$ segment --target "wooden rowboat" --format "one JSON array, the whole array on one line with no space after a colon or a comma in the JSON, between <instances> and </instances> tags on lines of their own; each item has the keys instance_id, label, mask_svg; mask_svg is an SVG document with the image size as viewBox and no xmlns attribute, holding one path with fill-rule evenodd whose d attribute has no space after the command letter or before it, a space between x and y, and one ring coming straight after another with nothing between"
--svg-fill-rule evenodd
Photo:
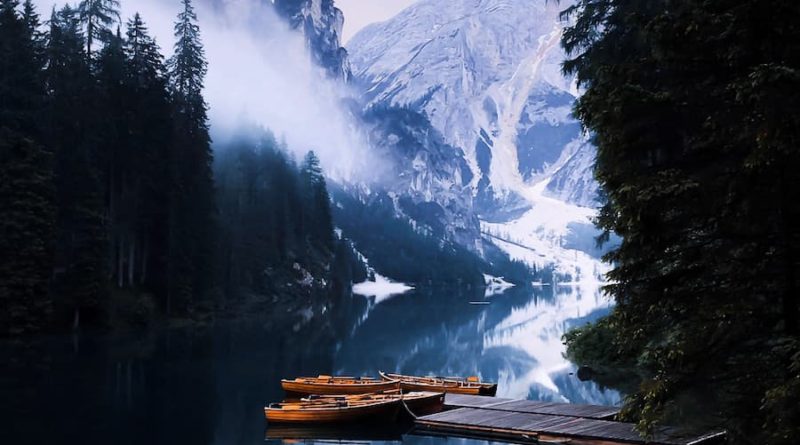
<instances>
[{"instance_id":1,"label":"wooden rowboat","mask_svg":"<svg viewBox=\"0 0 800 445\"><path fill-rule=\"evenodd\" d=\"M416 391L403 393L399 390L393 390L380 393L359 395L342 395L338 396L330 395L315 395L303 400L308 401L327 402L334 403L342 401L355 402L362 400L401 400L407 409L415 416L419 416L437 413L442 411L444 407L444 400L445 394L441 392L421 391Z\"/></svg>"},{"instance_id":2,"label":"wooden rowboat","mask_svg":"<svg viewBox=\"0 0 800 445\"><path fill-rule=\"evenodd\" d=\"M400 388L404 391L428 391L489 396L495 396L497 389L497 383L482 382L476 377L461 378L455 377L424 377L410 376L380 372L380 377L386 381L400 381Z\"/></svg>"},{"instance_id":3,"label":"wooden rowboat","mask_svg":"<svg viewBox=\"0 0 800 445\"><path fill-rule=\"evenodd\" d=\"M377 379L365 377L356 378L352 377L334 377L321 375L317 377L299 377L292 380L282 379L281 384L284 390L289 394L341 395L374 393L399 389L399 381L388 379Z\"/></svg>"},{"instance_id":4,"label":"wooden rowboat","mask_svg":"<svg viewBox=\"0 0 800 445\"><path fill-rule=\"evenodd\" d=\"M394 421L401 408L401 398L381 398L373 399L364 397L357 400L313 399L305 399L298 401L274 403L264 408L266 418L269 423L308 423L323 424L355 422L364 420L383 421L390 422Z\"/></svg>"}]
</instances>

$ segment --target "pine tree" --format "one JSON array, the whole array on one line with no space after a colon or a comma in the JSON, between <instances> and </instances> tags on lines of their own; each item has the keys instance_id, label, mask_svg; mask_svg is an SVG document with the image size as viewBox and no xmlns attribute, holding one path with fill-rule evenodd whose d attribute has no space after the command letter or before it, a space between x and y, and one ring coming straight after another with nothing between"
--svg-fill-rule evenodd
<instances>
[{"instance_id":1,"label":"pine tree","mask_svg":"<svg viewBox=\"0 0 800 445\"><path fill-rule=\"evenodd\" d=\"M113 35L109 27L120 19L119 11L120 5L119 0L83 0L79 5L78 9L82 23L85 27L86 35L86 55L91 57L94 41L106 42Z\"/></svg>"},{"instance_id":2,"label":"pine tree","mask_svg":"<svg viewBox=\"0 0 800 445\"><path fill-rule=\"evenodd\" d=\"M31 140L23 137L6 127L0 127L0 201L0 213L4 216L0 222L0 296L0 324L4 329L0 336L34 332L48 328L52 309L49 288L49 279L53 264L53 242L55 211L50 156L48 152Z\"/></svg>"},{"instance_id":3,"label":"pine tree","mask_svg":"<svg viewBox=\"0 0 800 445\"><path fill-rule=\"evenodd\" d=\"M76 328L83 323L100 324L104 323L107 297L107 248L104 221L103 189L100 173L98 150L99 146L98 136L93 127L92 99L96 97L92 75L84 50L84 41L77 12L68 5L51 16L47 48L47 62L46 78L49 95L46 116L46 142L55 152L55 173L56 195L58 206L55 285L57 312L63 315L62 322L69 322Z\"/></svg>"},{"instance_id":4,"label":"pine tree","mask_svg":"<svg viewBox=\"0 0 800 445\"><path fill-rule=\"evenodd\" d=\"M130 179L128 170L131 150L129 142L129 121L132 117L132 111L127 104L133 99L133 94L126 82L127 69L124 42L119 29L98 54L94 71L97 79L98 95L97 113L103 117L104 124L97 129L102 147L98 154L98 164L101 168L101 179L105 190L104 204L108 217L108 238L110 245L109 267L112 280L119 287L123 287L122 280L124 276L122 258L124 254L121 245L128 233L127 224L130 215L127 208L124 183Z\"/></svg>"},{"instance_id":5,"label":"pine tree","mask_svg":"<svg viewBox=\"0 0 800 445\"><path fill-rule=\"evenodd\" d=\"M174 29L174 34L176 39L175 48L175 53L168 62L173 89L179 97L187 99L182 112L195 116L197 126L201 127L206 124L205 112L207 108L201 94L204 87L204 80L207 73L207 63L202 43L196 14L190 0L182 0L183 9L179 14Z\"/></svg>"},{"instance_id":6,"label":"pine tree","mask_svg":"<svg viewBox=\"0 0 800 445\"><path fill-rule=\"evenodd\" d=\"M29 28L36 26L33 15L29 24L17 11L18 0L0 0L0 99L0 124L19 130L24 134L32 135L38 131L38 113L41 109L44 92L41 74L42 60L37 50L37 42L34 38L35 29Z\"/></svg>"},{"instance_id":7,"label":"pine tree","mask_svg":"<svg viewBox=\"0 0 800 445\"><path fill-rule=\"evenodd\" d=\"M53 264L53 242L55 213L51 155L41 144L41 129L36 119L42 112L44 96L41 53L37 51L38 39L38 20L30 2L25 3L23 17L16 13L17 2L13 0L0 0L0 215L0 326L4 326L0 336L31 332L45 328L51 314L49 279Z\"/></svg>"},{"instance_id":8,"label":"pine tree","mask_svg":"<svg viewBox=\"0 0 800 445\"><path fill-rule=\"evenodd\" d=\"M104 206L108 216L107 229L110 246L109 267L112 281L117 287L162 297L165 293L164 251L168 202L163 190L169 187L167 168L171 122L164 64L156 42L149 34L141 15L137 14L127 24L126 39L121 38L119 29L97 56L95 69L98 89L97 120L102 119L103 123L96 132L99 141L98 160L102 173L102 182L105 186Z\"/></svg>"},{"instance_id":9,"label":"pine tree","mask_svg":"<svg viewBox=\"0 0 800 445\"><path fill-rule=\"evenodd\" d=\"M45 41L44 36L40 29L41 24L39 15L34 5L31 0L25 0L22 7L22 19L25 25L27 37L31 41L37 57L37 62L40 66L44 66L44 59Z\"/></svg>"},{"instance_id":10,"label":"pine tree","mask_svg":"<svg viewBox=\"0 0 800 445\"><path fill-rule=\"evenodd\" d=\"M214 243L214 189L212 173L212 156L206 104L202 92L207 66L196 16L190 0L182 0L183 9L178 15L174 28L176 40L173 56L167 63L172 94L175 126L170 166L171 171L170 218L170 292L170 307L174 296L175 309L180 312L186 311L194 294L200 296L211 287L213 247Z\"/></svg>"},{"instance_id":11,"label":"pine tree","mask_svg":"<svg viewBox=\"0 0 800 445\"><path fill-rule=\"evenodd\" d=\"M304 196L305 215L304 222L308 231L311 244L315 247L329 253L333 252L333 225L330 207L330 200L325 179L319 159L313 151L309 151L305 157L301 169L301 174Z\"/></svg>"},{"instance_id":12,"label":"pine tree","mask_svg":"<svg viewBox=\"0 0 800 445\"><path fill-rule=\"evenodd\" d=\"M132 19L127 23L126 39L124 43L124 51L126 58L126 68L129 82L136 88L145 89L153 86L160 87L165 81L166 74L162 56L158 46L155 41L149 34L148 30L139 13L136 13Z\"/></svg>"}]
</instances>

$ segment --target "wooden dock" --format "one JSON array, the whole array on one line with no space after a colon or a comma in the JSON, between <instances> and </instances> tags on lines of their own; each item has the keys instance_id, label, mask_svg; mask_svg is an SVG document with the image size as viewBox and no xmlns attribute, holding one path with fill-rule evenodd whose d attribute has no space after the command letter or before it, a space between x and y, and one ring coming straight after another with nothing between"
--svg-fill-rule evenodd
<instances>
[{"instance_id":1,"label":"wooden dock","mask_svg":"<svg viewBox=\"0 0 800 445\"><path fill-rule=\"evenodd\" d=\"M488 410L562 416L579 417L602 420L614 420L619 412L619 408L610 406L587 405L559 403L525 400L518 400L490 397L453 394L446 394L445 408L449 410L459 408L478 408Z\"/></svg>"},{"instance_id":2,"label":"wooden dock","mask_svg":"<svg viewBox=\"0 0 800 445\"><path fill-rule=\"evenodd\" d=\"M448 394L445 403L446 411L416 419L415 425L418 433L438 435L451 435L503 440L521 443L557 443L575 445L610 445L633 444L664 445L710 445L724 442L724 431L705 434L688 434L671 427L661 427L649 440L645 440L634 429L634 424L613 421L618 412L616 407L581 405Z\"/></svg>"}]
</instances>

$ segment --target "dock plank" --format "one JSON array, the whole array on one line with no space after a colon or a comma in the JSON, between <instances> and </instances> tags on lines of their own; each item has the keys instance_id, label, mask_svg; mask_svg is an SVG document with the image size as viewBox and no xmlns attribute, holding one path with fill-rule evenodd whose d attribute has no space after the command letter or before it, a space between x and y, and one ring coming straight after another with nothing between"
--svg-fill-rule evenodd
<instances>
[{"instance_id":1,"label":"dock plank","mask_svg":"<svg viewBox=\"0 0 800 445\"><path fill-rule=\"evenodd\" d=\"M524 400L515 400L490 397L455 394L446 394L445 407L449 409L465 407L536 414L547 414L564 416L581 417L603 420L609 420L615 418L619 411L618 407L605 406L572 404Z\"/></svg>"},{"instance_id":2,"label":"dock plank","mask_svg":"<svg viewBox=\"0 0 800 445\"><path fill-rule=\"evenodd\" d=\"M445 406L449 408L474 407L474 408L485 407L502 403L514 401L513 399L501 398L486 396L476 396L463 394L447 393L445 399Z\"/></svg>"},{"instance_id":3,"label":"dock plank","mask_svg":"<svg viewBox=\"0 0 800 445\"><path fill-rule=\"evenodd\" d=\"M497 405L489 405L489 408L475 408L469 407L457 408L417 419L417 426L432 431L472 434L484 434L489 437L509 439L517 437L521 440L529 440L540 435L580 440L586 443L672 445L698 445L719 437L719 433L712 433L701 436L686 434L674 428L662 427L648 440L643 439L634 428L633 424L606 420L573 416L494 409Z\"/></svg>"}]
</instances>

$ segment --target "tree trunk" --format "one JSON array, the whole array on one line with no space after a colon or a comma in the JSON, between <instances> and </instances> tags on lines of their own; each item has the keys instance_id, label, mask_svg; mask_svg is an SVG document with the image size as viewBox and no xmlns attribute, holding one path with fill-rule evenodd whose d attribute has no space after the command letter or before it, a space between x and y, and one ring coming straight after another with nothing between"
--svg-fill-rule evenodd
<instances>
[{"instance_id":1,"label":"tree trunk","mask_svg":"<svg viewBox=\"0 0 800 445\"><path fill-rule=\"evenodd\" d=\"M87 57L91 57L91 49L93 41L93 35L94 25L90 16L87 21Z\"/></svg>"},{"instance_id":2,"label":"tree trunk","mask_svg":"<svg viewBox=\"0 0 800 445\"><path fill-rule=\"evenodd\" d=\"M135 277L136 251L136 236L132 236L129 243L128 256L128 285L132 287L135 282Z\"/></svg>"},{"instance_id":3,"label":"tree trunk","mask_svg":"<svg viewBox=\"0 0 800 445\"><path fill-rule=\"evenodd\" d=\"M117 259L117 267L115 272L117 276L117 282L118 288L123 288L124 284L124 276L123 272L124 258L124 252L123 254L124 245L122 236L117 235L117 247L116 251Z\"/></svg>"},{"instance_id":4,"label":"tree trunk","mask_svg":"<svg viewBox=\"0 0 800 445\"><path fill-rule=\"evenodd\" d=\"M139 282L143 286L147 278L148 266L149 246L149 242L145 241L144 243L142 252L140 253L141 259L141 263L140 278Z\"/></svg>"},{"instance_id":5,"label":"tree trunk","mask_svg":"<svg viewBox=\"0 0 800 445\"><path fill-rule=\"evenodd\" d=\"M782 301L783 305L782 309L786 333L791 336L797 336L800 332L798 320L798 299L795 272L796 265L794 239L791 209L792 204L790 200L788 187L785 168L781 168L780 179L781 201L780 211L782 229L783 253L783 263L785 279L785 286Z\"/></svg>"}]
</instances>

